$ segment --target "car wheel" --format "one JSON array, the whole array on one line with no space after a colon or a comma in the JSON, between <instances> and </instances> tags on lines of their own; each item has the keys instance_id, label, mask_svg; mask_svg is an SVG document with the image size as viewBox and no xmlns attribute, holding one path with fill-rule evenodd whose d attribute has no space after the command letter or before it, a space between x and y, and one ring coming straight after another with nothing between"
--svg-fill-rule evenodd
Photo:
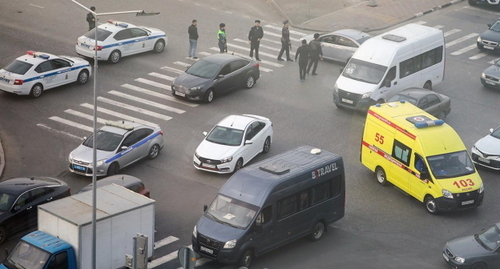
<instances>
[{"instance_id":1,"label":"car wheel","mask_svg":"<svg viewBox=\"0 0 500 269\"><path fill-rule=\"evenodd\" d=\"M471 268L472 269L487 269L487 265L484 263L479 262L474 264L473 264Z\"/></svg>"},{"instance_id":2,"label":"car wheel","mask_svg":"<svg viewBox=\"0 0 500 269\"><path fill-rule=\"evenodd\" d=\"M375 171L375 175L377 182L383 186L386 186L387 184L387 179L385 171L382 167L378 166Z\"/></svg>"},{"instance_id":3,"label":"car wheel","mask_svg":"<svg viewBox=\"0 0 500 269\"><path fill-rule=\"evenodd\" d=\"M156 158L159 154L160 150L160 146L158 144L154 144L150 149L148 155L148 159L150 159L151 160Z\"/></svg>"},{"instance_id":4,"label":"car wheel","mask_svg":"<svg viewBox=\"0 0 500 269\"><path fill-rule=\"evenodd\" d=\"M119 167L118 163L114 162L116 163L113 163L108 167L107 176L109 176L117 174L119 171Z\"/></svg>"},{"instance_id":5,"label":"car wheel","mask_svg":"<svg viewBox=\"0 0 500 269\"><path fill-rule=\"evenodd\" d=\"M438 210L437 205L435 200L432 196L428 195L430 196L426 196L425 201L424 200L425 207L428 212L432 214L437 214Z\"/></svg>"},{"instance_id":6,"label":"car wheel","mask_svg":"<svg viewBox=\"0 0 500 269\"><path fill-rule=\"evenodd\" d=\"M80 84L84 84L88 81L89 77L89 72L86 70L82 70L78 75L77 82Z\"/></svg>"},{"instance_id":7,"label":"car wheel","mask_svg":"<svg viewBox=\"0 0 500 269\"><path fill-rule=\"evenodd\" d=\"M241 266L248 268L250 265L252 261L253 257L253 253L251 249L249 249L245 251L240 258L238 265Z\"/></svg>"},{"instance_id":8,"label":"car wheel","mask_svg":"<svg viewBox=\"0 0 500 269\"><path fill-rule=\"evenodd\" d=\"M428 81L424 84L423 88L430 90L432 90L432 83L429 81Z\"/></svg>"},{"instance_id":9,"label":"car wheel","mask_svg":"<svg viewBox=\"0 0 500 269\"><path fill-rule=\"evenodd\" d=\"M6 228L2 226L0 226L0 244L4 243L6 240L8 236Z\"/></svg>"},{"instance_id":10,"label":"car wheel","mask_svg":"<svg viewBox=\"0 0 500 269\"><path fill-rule=\"evenodd\" d=\"M478 3L474 0L468 0L469 5L472 6L474 6Z\"/></svg>"},{"instance_id":11,"label":"car wheel","mask_svg":"<svg viewBox=\"0 0 500 269\"><path fill-rule=\"evenodd\" d=\"M108 59L109 62L114 64L118 63L121 58L121 54L120 51L116 50L112 51Z\"/></svg>"},{"instance_id":12,"label":"car wheel","mask_svg":"<svg viewBox=\"0 0 500 269\"><path fill-rule=\"evenodd\" d=\"M34 98L36 98L40 97L43 91L43 85L38 83L32 87L32 88L29 95Z\"/></svg>"},{"instance_id":13,"label":"car wheel","mask_svg":"<svg viewBox=\"0 0 500 269\"><path fill-rule=\"evenodd\" d=\"M234 172L235 172L239 170L243 167L243 159L241 158L239 159L238 160L235 165L233 173Z\"/></svg>"},{"instance_id":14,"label":"car wheel","mask_svg":"<svg viewBox=\"0 0 500 269\"><path fill-rule=\"evenodd\" d=\"M437 116L438 119L445 120L446 116L446 113L443 111L441 111Z\"/></svg>"},{"instance_id":15,"label":"car wheel","mask_svg":"<svg viewBox=\"0 0 500 269\"><path fill-rule=\"evenodd\" d=\"M315 241L319 241L317 240L321 239L325 232L325 226L323 222L320 221L316 223L310 235L309 234L309 239L314 242Z\"/></svg>"},{"instance_id":16,"label":"car wheel","mask_svg":"<svg viewBox=\"0 0 500 269\"><path fill-rule=\"evenodd\" d=\"M250 74L246 76L245 81L245 88L250 89L254 86L256 81L255 80L254 76Z\"/></svg>"},{"instance_id":17,"label":"car wheel","mask_svg":"<svg viewBox=\"0 0 500 269\"><path fill-rule=\"evenodd\" d=\"M263 148L262 153L264 153L264 154L269 152L270 150L271 145L271 141L270 137L267 137L263 145Z\"/></svg>"},{"instance_id":18,"label":"car wheel","mask_svg":"<svg viewBox=\"0 0 500 269\"><path fill-rule=\"evenodd\" d=\"M205 94L204 101L207 103L211 103L213 101L214 97L214 93L213 89L208 89L206 93Z\"/></svg>"},{"instance_id":19,"label":"car wheel","mask_svg":"<svg viewBox=\"0 0 500 269\"><path fill-rule=\"evenodd\" d=\"M163 51L165 47L165 42L163 40L160 40L156 41L156 42L154 46L154 52L159 53Z\"/></svg>"}]
</instances>

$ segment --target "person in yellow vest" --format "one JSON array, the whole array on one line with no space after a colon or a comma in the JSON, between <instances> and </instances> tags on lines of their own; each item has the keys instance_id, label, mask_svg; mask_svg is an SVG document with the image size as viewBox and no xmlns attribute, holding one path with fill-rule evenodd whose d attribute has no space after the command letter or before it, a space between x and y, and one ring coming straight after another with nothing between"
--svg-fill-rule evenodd
<instances>
[{"instance_id":1,"label":"person in yellow vest","mask_svg":"<svg viewBox=\"0 0 500 269\"><path fill-rule=\"evenodd\" d=\"M217 35L218 41L218 45L221 53L227 52L227 42L225 28L225 23L220 23L219 28L220 28Z\"/></svg>"}]
</instances>

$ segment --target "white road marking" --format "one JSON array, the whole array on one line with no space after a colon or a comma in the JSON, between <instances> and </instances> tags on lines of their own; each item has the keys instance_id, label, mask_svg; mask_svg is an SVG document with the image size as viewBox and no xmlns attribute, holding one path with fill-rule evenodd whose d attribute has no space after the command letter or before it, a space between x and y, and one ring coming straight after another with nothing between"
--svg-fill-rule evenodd
<instances>
[{"instance_id":1,"label":"white road marking","mask_svg":"<svg viewBox=\"0 0 500 269\"><path fill-rule=\"evenodd\" d=\"M78 136L77 136L67 132L62 131L55 129L52 128L43 124L39 123L38 125L37 123L37 126L47 129L50 131L51 131L61 134L67 135L73 138L80 140L83 138Z\"/></svg>"},{"instance_id":2,"label":"white road marking","mask_svg":"<svg viewBox=\"0 0 500 269\"><path fill-rule=\"evenodd\" d=\"M167 121L171 119L173 118L162 114L151 111L137 107L133 106L120 102L115 101L104 97L98 97L97 100L102 102L122 108L137 112L160 119Z\"/></svg>"},{"instance_id":3,"label":"white road marking","mask_svg":"<svg viewBox=\"0 0 500 269\"><path fill-rule=\"evenodd\" d=\"M436 25L432 28L439 29L440 29L444 27L443 25Z\"/></svg>"},{"instance_id":4,"label":"white road marking","mask_svg":"<svg viewBox=\"0 0 500 269\"><path fill-rule=\"evenodd\" d=\"M471 44L473 45L470 45L459 50L452 52L451 55L459 55L469 51L477 48L477 45L475 44Z\"/></svg>"},{"instance_id":5,"label":"white road marking","mask_svg":"<svg viewBox=\"0 0 500 269\"><path fill-rule=\"evenodd\" d=\"M192 107L197 107L198 105L199 104L195 104L181 100L178 99L169 95L167 95L148 90L143 88L128 84L125 84L121 86L138 92L139 92L143 93L173 102L181 104Z\"/></svg>"},{"instance_id":6,"label":"white road marking","mask_svg":"<svg viewBox=\"0 0 500 269\"><path fill-rule=\"evenodd\" d=\"M451 46L455 45L462 42L474 37L478 36L480 34L475 33L471 33L471 34L464 36L460 38L454 40L450 42L446 43L446 48L450 47Z\"/></svg>"},{"instance_id":7,"label":"white road marking","mask_svg":"<svg viewBox=\"0 0 500 269\"><path fill-rule=\"evenodd\" d=\"M461 31L460 29L452 29L452 30L445 32L444 35L446 37L450 35Z\"/></svg>"},{"instance_id":8,"label":"white road marking","mask_svg":"<svg viewBox=\"0 0 500 269\"><path fill-rule=\"evenodd\" d=\"M169 89L170 87L170 85L160 83L146 79L142 78L138 78L133 81L135 81L139 82L152 86L157 87L163 89Z\"/></svg>"},{"instance_id":9,"label":"white road marking","mask_svg":"<svg viewBox=\"0 0 500 269\"><path fill-rule=\"evenodd\" d=\"M93 132L93 128L87 126L82 124L76 123L72 121L58 117L59 116L53 116L48 119L64 124L80 129L84 130L91 133Z\"/></svg>"},{"instance_id":10,"label":"white road marking","mask_svg":"<svg viewBox=\"0 0 500 269\"><path fill-rule=\"evenodd\" d=\"M86 119L93 122L94 118L93 115L91 115L81 112L70 109L68 109L64 111L64 112L72 115ZM105 124L107 120L97 117L97 122L101 124ZM91 108L92 110L93 108L93 104Z\"/></svg>"},{"instance_id":11,"label":"white road marking","mask_svg":"<svg viewBox=\"0 0 500 269\"><path fill-rule=\"evenodd\" d=\"M277 48L261 44L260 43L260 48L264 48L275 51L279 52L281 48ZM250 45L247 40L243 40L244 39L242 39L237 38L233 40L241 43L245 43L249 45L250 47ZM290 55L294 56L295 54L294 52L290 51ZM262 51L259 51L259 55L261 52Z\"/></svg>"},{"instance_id":12,"label":"white road marking","mask_svg":"<svg viewBox=\"0 0 500 269\"><path fill-rule=\"evenodd\" d=\"M416 24L423 25L427 23L426 21L417 21L419 22L414 22L414 24Z\"/></svg>"},{"instance_id":13,"label":"white road marking","mask_svg":"<svg viewBox=\"0 0 500 269\"><path fill-rule=\"evenodd\" d=\"M169 70L167 71L173 72L179 74L185 73L183 72L185 71L181 70L167 66L162 67L160 69L164 70Z\"/></svg>"},{"instance_id":14,"label":"white road marking","mask_svg":"<svg viewBox=\"0 0 500 269\"><path fill-rule=\"evenodd\" d=\"M280 31L282 31L282 27L271 25L265 25L264 27ZM308 34L301 32L293 30L289 30L290 34L294 34L302 36L303 36ZM268 32L263 33L265 34Z\"/></svg>"},{"instance_id":15,"label":"white road marking","mask_svg":"<svg viewBox=\"0 0 500 269\"><path fill-rule=\"evenodd\" d=\"M97 111L101 113L107 114L122 119L135 122L146 125L151 126L156 126L159 124L155 123L149 122L138 118L126 115L122 113L117 112L107 109L101 107L97 107ZM90 109L94 109L94 106L92 104L84 103L79 105L81 106Z\"/></svg>"},{"instance_id":16,"label":"white road marking","mask_svg":"<svg viewBox=\"0 0 500 269\"><path fill-rule=\"evenodd\" d=\"M154 244L154 248L155 250L161 247L176 241L180 239L178 238L173 236L169 236L165 238L155 242Z\"/></svg>"},{"instance_id":17,"label":"white road marking","mask_svg":"<svg viewBox=\"0 0 500 269\"><path fill-rule=\"evenodd\" d=\"M188 67L192 65L189 63L182 62L178 61L177 61L175 62L174 63L174 64L179 65L184 67Z\"/></svg>"},{"instance_id":18,"label":"white road marking","mask_svg":"<svg viewBox=\"0 0 500 269\"><path fill-rule=\"evenodd\" d=\"M283 35L271 32L267 32L266 31L265 36L267 35L274 36L281 38L282 36ZM296 42L301 41L297 38L294 38L290 37L290 40L293 41L298 41Z\"/></svg>"},{"instance_id":19,"label":"white road marking","mask_svg":"<svg viewBox=\"0 0 500 269\"><path fill-rule=\"evenodd\" d=\"M167 75L161 74L154 72L152 72L147 75L153 76L155 77L164 79L170 81L172 81L176 78Z\"/></svg>"},{"instance_id":20,"label":"white road marking","mask_svg":"<svg viewBox=\"0 0 500 269\"><path fill-rule=\"evenodd\" d=\"M199 54L207 56L212 55L212 53L204 52L199 52Z\"/></svg>"},{"instance_id":21,"label":"white road marking","mask_svg":"<svg viewBox=\"0 0 500 269\"><path fill-rule=\"evenodd\" d=\"M480 53L478 54L477 54L468 58L471 60L476 60L484 57L488 55L487 53Z\"/></svg>"},{"instance_id":22,"label":"white road marking","mask_svg":"<svg viewBox=\"0 0 500 269\"><path fill-rule=\"evenodd\" d=\"M41 9L45 9L43 8L45 7L37 5L33 4L30 4L30 6L36 7Z\"/></svg>"},{"instance_id":23,"label":"white road marking","mask_svg":"<svg viewBox=\"0 0 500 269\"><path fill-rule=\"evenodd\" d=\"M134 101L145 104L155 107L165 110L173 112L178 114L182 114L186 111L168 106L155 102L140 98L113 90L107 93L117 96Z\"/></svg>"},{"instance_id":24,"label":"white road marking","mask_svg":"<svg viewBox=\"0 0 500 269\"><path fill-rule=\"evenodd\" d=\"M263 60L259 62L262 63L270 65L277 67L282 67L283 65L267 61ZM241 57L247 58L249 57L235 52L234 53L232 52L233 54ZM211 50L218 51L219 51L219 48L213 47L212 46ZM264 71L264 69L260 69L263 71Z\"/></svg>"}]
</instances>

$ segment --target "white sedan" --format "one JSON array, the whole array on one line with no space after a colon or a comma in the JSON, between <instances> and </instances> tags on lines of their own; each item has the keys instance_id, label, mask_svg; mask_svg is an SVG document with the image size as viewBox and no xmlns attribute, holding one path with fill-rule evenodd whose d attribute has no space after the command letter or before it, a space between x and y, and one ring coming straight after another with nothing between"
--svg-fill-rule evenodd
<instances>
[{"instance_id":1,"label":"white sedan","mask_svg":"<svg viewBox=\"0 0 500 269\"><path fill-rule=\"evenodd\" d=\"M83 59L77 57L63 56L58 56L42 52L28 51L26 54L17 58L2 69L0 69L0 90L19 95L29 95L35 98L39 97L43 91L59 86L74 82L82 84L87 82L91 74L91 68L89 62Z\"/></svg>"},{"instance_id":2,"label":"white sedan","mask_svg":"<svg viewBox=\"0 0 500 269\"><path fill-rule=\"evenodd\" d=\"M264 117L255 115L244 114L242 115L232 115L228 116L219 122L208 134L204 131L205 138L200 144L196 150L193 159L194 167L200 170L219 173L221 174L234 172L240 169L247 163L260 153L266 153L270 150L273 134L273 124L269 119Z\"/></svg>"},{"instance_id":3,"label":"white sedan","mask_svg":"<svg viewBox=\"0 0 500 269\"><path fill-rule=\"evenodd\" d=\"M159 29L141 26L136 26L128 23L109 20L107 22L98 26L97 35L97 60L107 60L112 63L117 63L122 57L136 54L148 51L153 51L158 53L162 52L167 44L167 37L165 33ZM95 41L96 27L84 35L79 37L76 44L76 52L80 55L85 57L94 58L95 54Z\"/></svg>"}]
</instances>

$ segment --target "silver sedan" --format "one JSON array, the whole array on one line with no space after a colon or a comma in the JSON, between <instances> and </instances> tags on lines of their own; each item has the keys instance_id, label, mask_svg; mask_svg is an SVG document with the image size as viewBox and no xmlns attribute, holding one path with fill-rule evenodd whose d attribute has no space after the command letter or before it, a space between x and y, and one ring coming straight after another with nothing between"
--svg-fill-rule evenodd
<instances>
[{"instance_id":1,"label":"silver sedan","mask_svg":"<svg viewBox=\"0 0 500 269\"><path fill-rule=\"evenodd\" d=\"M323 54L323 58L335 61L342 63L347 63L359 46L365 41L372 37L368 34L357 30L349 29L344 29L333 32L325 34L320 35L319 40L321 42L321 46ZM305 39L308 43L315 38L313 34L302 37L301 39Z\"/></svg>"}]
</instances>

